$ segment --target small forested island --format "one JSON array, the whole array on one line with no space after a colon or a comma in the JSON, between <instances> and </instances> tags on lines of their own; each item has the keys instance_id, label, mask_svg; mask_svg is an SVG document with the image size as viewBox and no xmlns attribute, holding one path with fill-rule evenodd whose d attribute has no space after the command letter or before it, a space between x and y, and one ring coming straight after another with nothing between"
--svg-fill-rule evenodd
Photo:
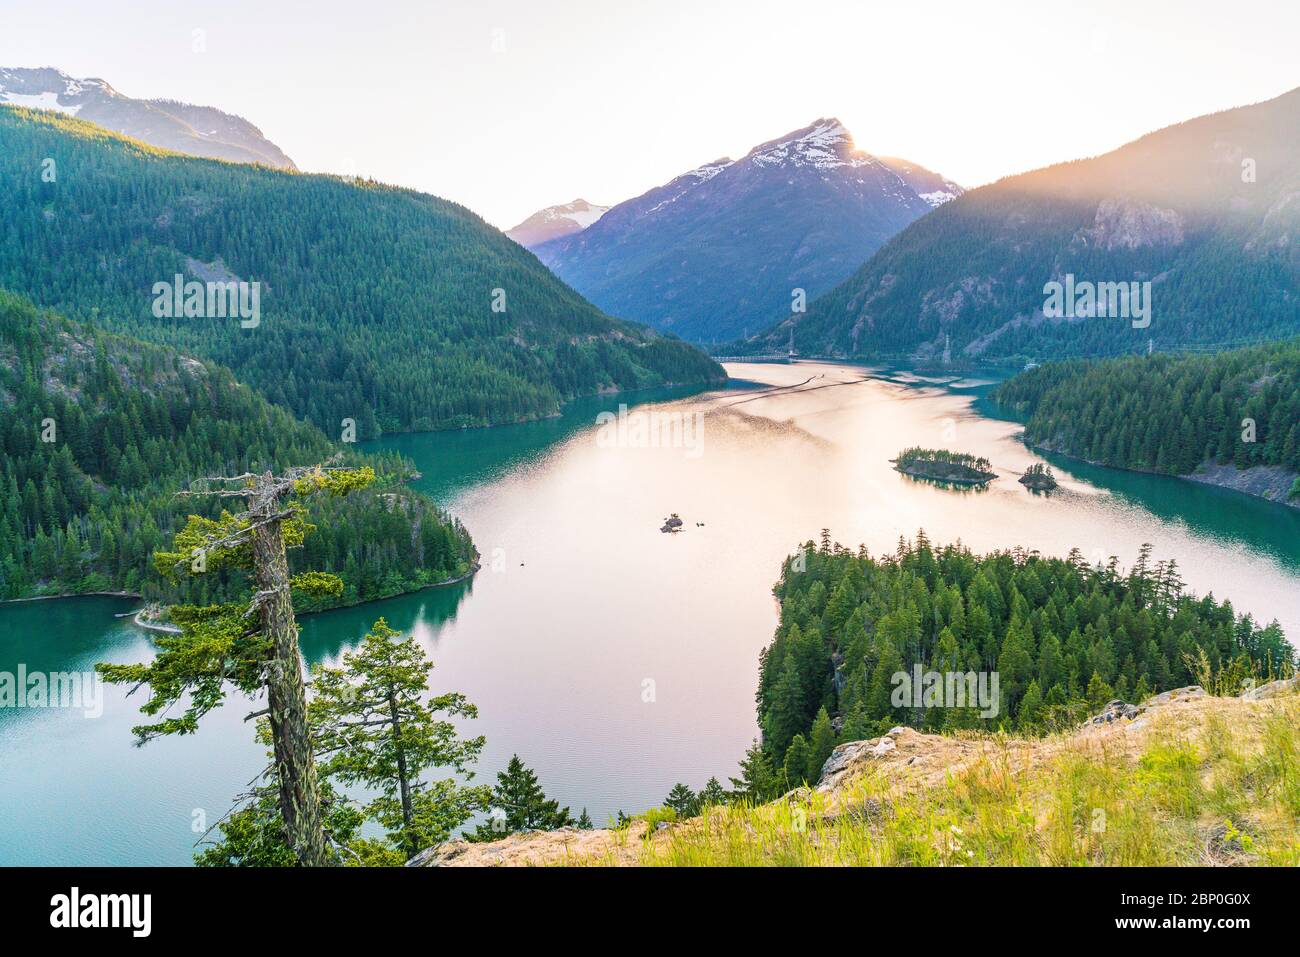
<instances>
[{"instance_id":1,"label":"small forested island","mask_svg":"<svg viewBox=\"0 0 1300 957\"><path fill-rule=\"evenodd\" d=\"M899 472L916 477L963 485L984 485L996 477L987 458L941 449L928 449L913 447L904 450L892 461Z\"/></svg>"},{"instance_id":2,"label":"small forested island","mask_svg":"<svg viewBox=\"0 0 1300 957\"><path fill-rule=\"evenodd\" d=\"M1038 491L1050 491L1056 489L1058 485L1051 467L1043 463L1035 463L1028 468L1018 481L1031 490Z\"/></svg>"}]
</instances>

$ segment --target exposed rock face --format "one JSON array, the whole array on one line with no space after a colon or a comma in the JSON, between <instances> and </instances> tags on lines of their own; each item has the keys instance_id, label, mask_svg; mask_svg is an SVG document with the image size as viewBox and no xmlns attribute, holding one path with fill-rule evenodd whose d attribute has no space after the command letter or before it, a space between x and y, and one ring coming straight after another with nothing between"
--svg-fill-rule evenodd
<instances>
[{"instance_id":1,"label":"exposed rock face","mask_svg":"<svg viewBox=\"0 0 1300 957\"><path fill-rule=\"evenodd\" d=\"M1169 703L1207 697L1207 692L1201 687L1196 685L1171 690L1154 696L1143 703L1143 708L1148 708Z\"/></svg>"},{"instance_id":2,"label":"exposed rock face","mask_svg":"<svg viewBox=\"0 0 1300 957\"><path fill-rule=\"evenodd\" d=\"M1081 238L1089 245L1099 246L1108 250L1119 248L1131 250L1147 246L1168 245L1180 245L1184 240L1184 221L1178 212L1135 200L1107 198L1099 203L1093 227L1081 233Z\"/></svg>"},{"instance_id":3,"label":"exposed rock face","mask_svg":"<svg viewBox=\"0 0 1300 957\"><path fill-rule=\"evenodd\" d=\"M1258 465L1247 469L1239 469L1230 463L1221 465L1211 461L1199 466L1196 471L1182 477L1190 481L1229 488L1270 501L1300 508L1300 497L1290 498L1290 491L1300 474L1281 466Z\"/></svg>"},{"instance_id":4,"label":"exposed rock face","mask_svg":"<svg viewBox=\"0 0 1300 957\"><path fill-rule=\"evenodd\" d=\"M833 790L843 779L848 772L864 762L878 759L897 749L896 737L910 735L919 735L911 728L895 727L887 734L878 738L846 743L836 747L823 766L817 785L817 791L827 792Z\"/></svg>"},{"instance_id":5,"label":"exposed rock face","mask_svg":"<svg viewBox=\"0 0 1300 957\"><path fill-rule=\"evenodd\" d=\"M1090 724L1094 725L1113 722L1119 720L1132 720L1138 717L1143 709L1114 698L1108 703L1104 710L1091 718L1085 725Z\"/></svg>"},{"instance_id":6,"label":"exposed rock face","mask_svg":"<svg viewBox=\"0 0 1300 957\"><path fill-rule=\"evenodd\" d=\"M612 863L624 862L624 858L634 854L640 839L645 837L645 821L633 821L626 832L604 829L582 830L572 827L549 831L530 831L513 834L498 841L483 843L460 840L450 841L424 850L407 863L407 867L516 866L530 866L563 863L572 858L591 858Z\"/></svg>"},{"instance_id":7,"label":"exposed rock face","mask_svg":"<svg viewBox=\"0 0 1300 957\"><path fill-rule=\"evenodd\" d=\"M1242 699L1250 701L1261 700L1300 691L1300 674L1287 679L1277 680L1246 691L1241 695Z\"/></svg>"},{"instance_id":8,"label":"exposed rock face","mask_svg":"<svg viewBox=\"0 0 1300 957\"><path fill-rule=\"evenodd\" d=\"M1133 721L1149 709L1177 701L1184 701L1207 697L1206 692L1199 686L1188 686L1183 688L1173 690L1151 697L1140 705L1133 705L1118 699L1111 700L1101 712L1084 722L1082 727L1109 724L1118 721Z\"/></svg>"}]
</instances>

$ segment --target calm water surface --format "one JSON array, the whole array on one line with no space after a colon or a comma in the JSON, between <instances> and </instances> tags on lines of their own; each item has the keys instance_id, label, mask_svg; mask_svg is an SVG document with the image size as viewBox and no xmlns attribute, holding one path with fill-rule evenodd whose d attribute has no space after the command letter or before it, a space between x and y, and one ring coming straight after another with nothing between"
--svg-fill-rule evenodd
<instances>
[{"instance_id":1,"label":"calm water surface","mask_svg":"<svg viewBox=\"0 0 1300 957\"><path fill-rule=\"evenodd\" d=\"M1020 429L982 401L988 379L948 382L852 365L735 365L730 389L690 397L679 391L635 396L659 413L704 414L699 449L607 447L597 440L596 413L618 408L617 397L576 402L563 417L516 427L391 437L374 446L400 450L418 463L423 488L439 496L470 527L485 563L473 582L303 619L303 648L308 661L332 660L356 643L377 616L417 636L434 657L433 688L462 690L481 708L474 730L489 739L480 770L487 781L516 752L537 770L550 795L598 820L657 804L677 780L698 787L712 774L725 779L756 732L753 705L758 654L777 622L771 588L783 557L827 526L838 541L879 553L922 526L936 543L960 539L977 551L1019 545L1058 555L1077 545L1092 560L1116 554L1126 566L1148 540L1159 558L1176 558L1189 588L1231 598L1237 609L1280 621L1293 641L1300 631L1300 512L1192 483L1096 468L1053 457L1062 488L1050 496L1030 494L1014 478L1037 458L1014 439ZM262 765L242 703L231 702L193 738L130 746L137 702L108 687L102 717L11 709L0 712L0 863L185 863L190 857L196 809L214 820ZM85 598L0 607L0 669L85 670L99 660L134 661L151 654L148 636L112 615L134 607L125 599ZM952 447L989 457L1001 477L983 492L954 492L902 477L886 460L913 444ZM658 529L670 511L686 523L680 535Z\"/></svg>"}]
</instances>

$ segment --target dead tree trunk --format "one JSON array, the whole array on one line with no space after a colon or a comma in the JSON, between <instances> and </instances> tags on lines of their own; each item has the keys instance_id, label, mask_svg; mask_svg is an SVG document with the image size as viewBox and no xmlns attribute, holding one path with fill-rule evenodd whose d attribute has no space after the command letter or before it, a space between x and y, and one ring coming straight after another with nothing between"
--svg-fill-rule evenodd
<instances>
[{"instance_id":1,"label":"dead tree trunk","mask_svg":"<svg viewBox=\"0 0 1300 957\"><path fill-rule=\"evenodd\" d=\"M287 840L304 866L324 866L333 862L324 829L319 787L306 713L306 701L298 639L298 630L292 604L287 560L281 522L272 518L281 510L277 485L269 472L259 478L256 491L250 498L250 513L254 520L252 543L254 569L262 631L270 645L271 658L267 679L269 717L279 789L279 801Z\"/></svg>"}]
</instances>

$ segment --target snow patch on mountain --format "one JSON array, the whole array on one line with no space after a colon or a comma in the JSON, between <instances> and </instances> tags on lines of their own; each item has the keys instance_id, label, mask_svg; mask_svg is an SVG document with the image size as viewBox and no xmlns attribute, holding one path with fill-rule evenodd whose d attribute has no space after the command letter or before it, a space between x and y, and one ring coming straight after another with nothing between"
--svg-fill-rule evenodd
<instances>
[{"instance_id":1,"label":"snow patch on mountain","mask_svg":"<svg viewBox=\"0 0 1300 957\"><path fill-rule=\"evenodd\" d=\"M22 94L0 90L0 103L22 108L48 110L60 112L68 115L75 116L81 108L82 104L68 105L60 104L58 94L51 92L44 92L36 94Z\"/></svg>"},{"instance_id":2,"label":"snow patch on mountain","mask_svg":"<svg viewBox=\"0 0 1300 957\"><path fill-rule=\"evenodd\" d=\"M870 165L876 162L873 157L855 149L851 134L838 119L819 119L810 127L797 131L788 138L763 144L751 151L747 159L756 165L766 167L786 166L797 167L810 167L820 170L831 170L843 167L854 167Z\"/></svg>"},{"instance_id":3,"label":"snow patch on mountain","mask_svg":"<svg viewBox=\"0 0 1300 957\"><path fill-rule=\"evenodd\" d=\"M955 198L959 194L946 190L939 190L937 191L919 193L920 198L935 208Z\"/></svg>"},{"instance_id":4,"label":"snow patch on mountain","mask_svg":"<svg viewBox=\"0 0 1300 957\"><path fill-rule=\"evenodd\" d=\"M106 128L168 150L193 155L242 162L255 162L286 169L296 169L292 161L246 119L209 107L168 100L137 100L119 93L101 78L75 78L55 68L0 68L0 104L56 111L98 124Z\"/></svg>"}]
</instances>

